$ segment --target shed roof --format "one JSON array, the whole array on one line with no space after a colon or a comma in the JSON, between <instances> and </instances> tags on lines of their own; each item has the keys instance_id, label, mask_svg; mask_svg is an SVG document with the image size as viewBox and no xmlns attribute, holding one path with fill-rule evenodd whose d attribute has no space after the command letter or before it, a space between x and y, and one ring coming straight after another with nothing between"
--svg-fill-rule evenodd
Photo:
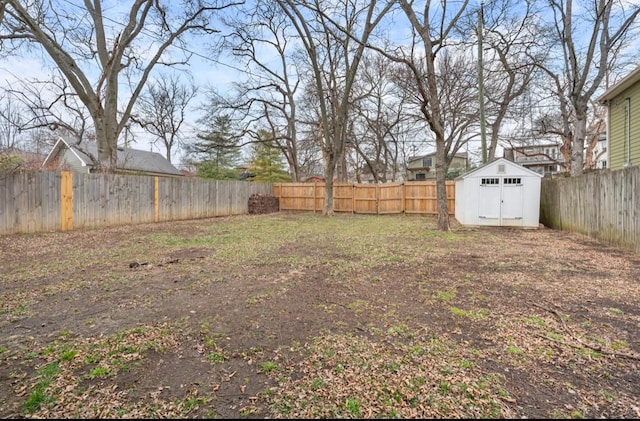
<instances>
[{"instance_id":1,"label":"shed roof","mask_svg":"<svg viewBox=\"0 0 640 421\"><path fill-rule=\"evenodd\" d=\"M509 160L505 158L498 158L477 168L458 176L455 180L467 178L473 175L484 171L488 168L492 166L496 166L500 164L504 164L516 169L522 173L530 175L534 175L541 178L544 176L519 164Z\"/></svg>"},{"instance_id":2,"label":"shed roof","mask_svg":"<svg viewBox=\"0 0 640 421\"><path fill-rule=\"evenodd\" d=\"M118 170L175 175L182 175L182 173L175 167L163 156L157 152L147 151L136 149L118 147L116 167ZM83 166L94 166L95 164L93 157L97 157L97 146L95 142L87 143L75 144L68 142L61 137L56 143L46 159L43 165L47 164L49 160L54 159L60 152L65 147L72 151L75 156L79 159Z\"/></svg>"}]
</instances>

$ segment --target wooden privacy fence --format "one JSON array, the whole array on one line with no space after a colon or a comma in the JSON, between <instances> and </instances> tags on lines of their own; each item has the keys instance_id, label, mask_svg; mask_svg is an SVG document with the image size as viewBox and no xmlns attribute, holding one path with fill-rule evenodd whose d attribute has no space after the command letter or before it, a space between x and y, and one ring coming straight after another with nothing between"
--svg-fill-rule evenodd
<instances>
[{"instance_id":1,"label":"wooden privacy fence","mask_svg":"<svg viewBox=\"0 0 640 421\"><path fill-rule=\"evenodd\" d=\"M342 212L383 214L398 213L437 214L436 181L421 181L417 182L370 184L336 183L333 187L334 212ZM324 205L325 183L274 183L273 188L273 195L279 198L280 210L322 212ZM455 181L446 181L446 187L449 213L453 215L455 208Z\"/></svg>"},{"instance_id":2,"label":"wooden privacy fence","mask_svg":"<svg viewBox=\"0 0 640 421\"><path fill-rule=\"evenodd\" d=\"M580 176L554 179L543 179L541 186L540 222L551 228L578 232L612 244L640 252L640 165L615 171L602 171L584 174Z\"/></svg>"},{"instance_id":3,"label":"wooden privacy fence","mask_svg":"<svg viewBox=\"0 0 640 421\"><path fill-rule=\"evenodd\" d=\"M225 181L180 177L166 177L135 175L91 174L39 171L19 171L15 172L0 173L0 234L27 233L169 221L243 214L248 214L248 199L253 193L272 194L273 188L271 184L240 181Z\"/></svg>"}]
</instances>

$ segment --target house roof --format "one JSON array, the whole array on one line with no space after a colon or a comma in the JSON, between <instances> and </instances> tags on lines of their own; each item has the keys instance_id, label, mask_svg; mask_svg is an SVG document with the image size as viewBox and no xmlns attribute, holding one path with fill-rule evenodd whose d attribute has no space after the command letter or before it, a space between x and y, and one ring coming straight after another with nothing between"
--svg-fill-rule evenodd
<instances>
[{"instance_id":1,"label":"house roof","mask_svg":"<svg viewBox=\"0 0 640 421\"><path fill-rule=\"evenodd\" d=\"M426 157L435 156L436 152L435 151L430 153L422 155L409 157L408 156L407 161L413 161L418 159L422 159ZM463 151L464 152L459 152L454 155L454 157L461 158L467 158L467 152Z\"/></svg>"},{"instance_id":2,"label":"house roof","mask_svg":"<svg viewBox=\"0 0 640 421\"><path fill-rule=\"evenodd\" d=\"M163 156L157 152L147 151L136 149L118 147L116 167L118 170L151 173L174 175L182 175L182 173L175 167ZM78 158L83 166L94 166L95 164L93 157L97 158L97 144L92 142L91 143L73 144L68 142L61 137L56 143L44 162L43 166L56 157L65 147L72 151L74 155Z\"/></svg>"},{"instance_id":3,"label":"house roof","mask_svg":"<svg viewBox=\"0 0 640 421\"><path fill-rule=\"evenodd\" d=\"M508 165L522 172L542 178L542 175L519 164L509 160L505 158L498 158L490 162L484 164L473 170L459 176L454 180L463 179L482 171L491 166L495 166L501 164Z\"/></svg>"},{"instance_id":4,"label":"house roof","mask_svg":"<svg viewBox=\"0 0 640 421\"><path fill-rule=\"evenodd\" d=\"M503 147L504 150L520 150L530 148L539 148L552 147L556 147L561 146L560 142L553 142L549 143L534 144L526 145L521 145L515 146Z\"/></svg>"},{"instance_id":5,"label":"house roof","mask_svg":"<svg viewBox=\"0 0 640 421\"><path fill-rule=\"evenodd\" d=\"M604 94L597 99L597 103L598 102L603 104L619 95L640 80L640 65L639 67L621 80L608 89Z\"/></svg>"}]
</instances>

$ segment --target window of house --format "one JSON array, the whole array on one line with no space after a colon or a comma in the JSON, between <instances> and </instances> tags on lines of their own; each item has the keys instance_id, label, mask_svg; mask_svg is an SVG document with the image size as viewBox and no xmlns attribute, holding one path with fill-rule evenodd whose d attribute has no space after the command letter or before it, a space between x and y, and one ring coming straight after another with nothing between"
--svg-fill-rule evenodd
<instances>
[{"instance_id":1,"label":"window of house","mask_svg":"<svg viewBox=\"0 0 640 421\"><path fill-rule=\"evenodd\" d=\"M504 184L509 185L520 185L522 184L520 176L516 178L505 178L504 180Z\"/></svg>"},{"instance_id":2,"label":"window of house","mask_svg":"<svg viewBox=\"0 0 640 421\"><path fill-rule=\"evenodd\" d=\"M424 173L416 173L416 177L415 180L418 181L422 181L426 180L426 174Z\"/></svg>"},{"instance_id":3,"label":"window of house","mask_svg":"<svg viewBox=\"0 0 640 421\"><path fill-rule=\"evenodd\" d=\"M491 185L498 185L500 179L498 178L482 178L481 180L481 184L482 186Z\"/></svg>"},{"instance_id":4,"label":"window of house","mask_svg":"<svg viewBox=\"0 0 640 421\"><path fill-rule=\"evenodd\" d=\"M423 167L431 167L432 165L432 157L427 157L423 158Z\"/></svg>"}]
</instances>

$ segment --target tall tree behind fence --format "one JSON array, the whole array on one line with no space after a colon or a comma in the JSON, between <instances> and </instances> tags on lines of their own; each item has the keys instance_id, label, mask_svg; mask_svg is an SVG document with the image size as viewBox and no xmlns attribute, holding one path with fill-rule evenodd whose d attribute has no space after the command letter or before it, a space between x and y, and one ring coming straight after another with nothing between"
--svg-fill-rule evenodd
<instances>
[{"instance_id":1,"label":"tall tree behind fence","mask_svg":"<svg viewBox=\"0 0 640 421\"><path fill-rule=\"evenodd\" d=\"M86 174L66 172L28 171L0 173L0 234L27 233L113 226L244 214L248 214L248 199L253 193L272 194L274 188L271 184L240 181L225 181L167 177L102 174Z\"/></svg>"},{"instance_id":2,"label":"tall tree behind fence","mask_svg":"<svg viewBox=\"0 0 640 421\"><path fill-rule=\"evenodd\" d=\"M438 214L435 181L422 181L417 182L370 184L336 183L333 188L334 212L372 213L377 214L404 213L431 214ZM317 212L323 210L325 189L324 183L274 183L273 194L279 198L280 210L301 211L310 211ZM446 185L449 211L453 215L455 208L455 181L447 181Z\"/></svg>"},{"instance_id":3,"label":"tall tree behind fence","mask_svg":"<svg viewBox=\"0 0 640 421\"><path fill-rule=\"evenodd\" d=\"M551 228L579 232L612 244L640 252L640 167L636 166L619 170L589 173L574 177L542 180L541 188L540 222Z\"/></svg>"}]
</instances>

